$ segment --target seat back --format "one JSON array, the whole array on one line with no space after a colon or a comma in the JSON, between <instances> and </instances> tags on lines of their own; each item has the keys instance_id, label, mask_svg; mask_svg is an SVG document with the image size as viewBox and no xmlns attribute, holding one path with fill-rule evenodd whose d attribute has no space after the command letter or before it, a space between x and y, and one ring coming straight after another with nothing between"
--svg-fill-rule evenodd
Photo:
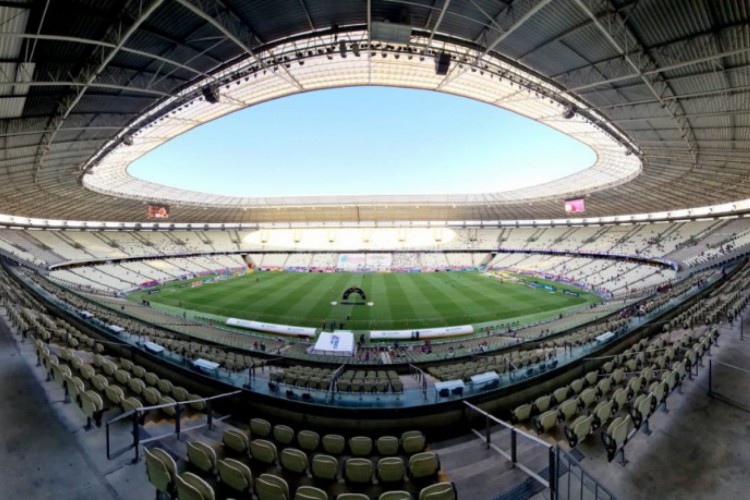
<instances>
[{"instance_id":1,"label":"seat back","mask_svg":"<svg viewBox=\"0 0 750 500\"><path fill-rule=\"evenodd\" d=\"M597 394L595 389L591 388L586 388L581 394L579 398L579 403L580 407L584 409L589 407L595 402L597 398Z\"/></svg>"},{"instance_id":2,"label":"seat back","mask_svg":"<svg viewBox=\"0 0 750 500\"><path fill-rule=\"evenodd\" d=\"M312 451L316 450L320 442L320 438L319 434L313 431L307 430L301 430L297 435L297 441L300 447L304 450L308 451Z\"/></svg>"},{"instance_id":3,"label":"seat back","mask_svg":"<svg viewBox=\"0 0 750 500\"><path fill-rule=\"evenodd\" d=\"M290 444L294 439L294 433L293 429L287 426L283 425L277 425L273 427L273 434L274 438L278 443L286 445Z\"/></svg>"},{"instance_id":4,"label":"seat back","mask_svg":"<svg viewBox=\"0 0 750 500\"><path fill-rule=\"evenodd\" d=\"M343 436L332 434L328 434L323 437L322 441L324 450L328 453L333 454L339 454L343 453L345 446L346 441Z\"/></svg>"},{"instance_id":5,"label":"seat back","mask_svg":"<svg viewBox=\"0 0 750 500\"><path fill-rule=\"evenodd\" d=\"M198 476L189 472L184 472L181 476L177 476L176 480L178 497L179 500L213 500L216 498L212 487L201 478Z\"/></svg>"},{"instance_id":6,"label":"seat back","mask_svg":"<svg viewBox=\"0 0 750 500\"><path fill-rule=\"evenodd\" d=\"M409 460L409 473L411 477L416 478L428 477L436 474L439 469L439 461L437 455L431 452L423 452L411 456Z\"/></svg>"},{"instance_id":7,"label":"seat back","mask_svg":"<svg viewBox=\"0 0 750 500\"><path fill-rule=\"evenodd\" d=\"M148 480L159 492L167 493L171 492L174 486L174 478L170 473L165 463L149 450L150 449L143 447Z\"/></svg>"},{"instance_id":8,"label":"seat back","mask_svg":"<svg viewBox=\"0 0 750 500\"><path fill-rule=\"evenodd\" d=\"M267 420L259 418L253 418L250 422L250 429L252 438L261 437L261 438L268 437L271 433L272 428L271 424Z\"/></svg>"},{"instance_id":9,"label":"seat back","mask_svg":"<svg viewBox=\"0 0 750 500\"><path fill-rule=\"evenodd\" d=\"M378 500L412 500L412 496L409 492L405 491L397 490L392 491L388 491L381 494L378 498Z\"/></svg>"},{"instance_id":10,"label":"seat back","mask_svg":"<svg viewBox=\"0 0 750 500\"><path fill-rule=\"evenodd\" d=\"M311 486L300 486L295 493L294 500L328 500L328 496L326 492L318 488Z\"/></svg>"},{"instance_id":11,"label":"seat back","mask_svg":"<svg viewBox=\"0 0 750 500\"><path fill-rule=\"evenodd\" d=\"M275 445L269 441L261 439L257 439L250 442L250 453L252 458L263 463L270 464L276 463L277 459L277 450Z\"/></svg>"},{"instance_id":12,"label":"seat back","mask_svg":"<svg viewBox=\"0 0 750 500\"><path fill-rule=\"evenodd\" d=\"M187 457L188 461L204 472L208 472L215 473L217 465L217 458L214 449L206 444L199 441L187 442Z\"/></svg>"},{"instance_id":13,"label":"seat back","mask_svg":"<svg viewBox=\"0 0 750 500\"><path fill-rule=\"evenodd\" d=\"M512 418L511 420L515 423L519 423L524 422L530 418L531 414L533 408L531 404L526 403L519 406L515 408L512 412Z\"/></svg>"},{"instance_id":14,"label":"seat back","mask_svg":"<svg viewBox=\"0 0 750 500\"><path fill-rule=\"evenodd\" d=\"M569 399L562 403L559 407L558 412L560 420L567 420L574 416L578 411L578 406L579 404L577 399Z\"/></svg>"},{"instance_id":15,"label":"seat back","mask_svg":"<svg viewBox=\"0 0 750 500\"><path fill-rule=\"evenodd\" d=\"M394 436L383 436L378 438L376 442L376 447L378 452L381 456L385 456L394 455L398 453L399 445L399 440Z\"/></svg>"},{"instance_id":16,"label":"seat back","mask_svg":"<svg viewBox=\"0 0 750 500\"><path fill-rule=\"evenodd\" d=\"M272 474L261 474L255 482L255 490L258 500L285 500L289 499L289 488L287 483L284 479Z\"/></svg>"},{"instance_id":17,"label":"seat back","mask_svg":"<svg viewBox=\"0 0 750 500\"><path fill-rule=\"evenodd\" d=\"M405 465L402 459L398 457L387 457L379 460L377 467L377 476L380 482L398 482L404 480L405 470Z\"/></svg>"},{"instance_id":18,"label":"seat back","mask_svg":"<svg viewBox=\"0 0 750 500\"><path fill-rule=\"evenodd\" d=\"M361 457L370 455L372 451L372 439L368 437L362 436L355 436L350 439L349 444L350 449L353 456Z\"/></svg>"},{"instance_id":19,"label":"seat back","mask_svg":"<svg viewBox=\"0 0 750 500\"><path fill-rule=\"evenodd\" d=\"M318 454L313 457L311 466L311 470L313 477L326 480L335 480L338 475L339 466L336 458L329 455Z\"/></svg>"},{"instance_id":20,"label":"seat back","mask_svg":"<svg viewBox=\"0 0 750 500\"><path fill-rule=\"evenodd\" d=\"M544 395L539 397L534 401L533 406L538 413L542 413L548 411L552 403L552 395Z\"/></svg>"},{"instance_id":21,"label":"seat back","mask_svg":"<svg viewBox=\"0 0 750 500\"><path fill-rule=\"evenodd\" d=\"M245 453L249 447L249 440L246 434L239 429L229 428L224 431L222 435L222 441L226 447L239 453Z\"/></svg>"},{"instance_id":22,"label":"seat back","mask_svg":"<svg viewBox=\"0 0 750 500\"><path fill-rule=\"evenodd\" d=\"M421 431L406 431L401 435L401 440L403 451L408 454L418 453L424 450L426 442L425 437Z\"/></svg>"},{"instance_id":23,"label":"seat back","mask_svg":"<svg viewBox=\"0 0 750 500\"><path fill-rule=\"evenodd\" d=\"M308 466L308 462L306 454L300 450L292 448L286 448L282 450L280 457L280 462L283 468L294 473L301 474L306 473Z\"/></svg>"},{"instance_id":24,"label":"seat back","mask_svg":"<svg viewBox=\"0 0 750 500\"><path fill-rule=\"evenodd\" d=\"M233 459L230 458L218 461L218 474L221 482L227 485L233 489L240 492L251 492L253 487L252 474L250 468L245 464Z\"/></svg>"},{"instance_id":25,"label":"seat back","mask_svg":"<svg viewBox=\"0 0 750 500\"><path fill-rule=\"evenodd\" d=\"M346 461L345 468L345 477L348 482L357 483L368 483L372 481L373 468L370 460L362 458L351 458Z\"/></svg>"},{"instance_id":26,"label":"seat back","mask_svg":"<svg viewBox=\"0 0 750 500\"><path fill-rule=\"evenodd\" d=\"M426 487L421 490L419 496L419 500L456 500L457 496L455 488L453 484L448 482L440 482Z\"/></svg>"}]
</instances>

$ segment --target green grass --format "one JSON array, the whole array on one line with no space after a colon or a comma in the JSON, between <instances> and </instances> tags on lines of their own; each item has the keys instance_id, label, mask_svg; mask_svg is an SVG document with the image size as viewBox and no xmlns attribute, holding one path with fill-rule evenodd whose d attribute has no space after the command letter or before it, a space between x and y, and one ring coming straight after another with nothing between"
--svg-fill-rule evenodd
<instances>
[{"instance_id":1,"label":"green grass","mask_svg":"<svg viewBox=\"0 0 750 500\"><path fill-rule=\"evenodd\" d=\"M321 327L324 321L345 322L345 328L359 330L422 328L509 320L531 316L549 316L556 312L599 300L596 296L571 288L581 293L580 297L563 294L561 285L553 283L559 289L556 293L508 282L503 283L478 273L463 272L367 274L339 273L335 274L262 272L192 288L178 287L183 282L166 284L159 293L136 292L128 297L136 302L144 298L152 302L212 315L302 326ZM330 305L334 301L340 302L342 293L352 285L360 286L367 295L367 300L374 302L373 306Z\"/></svg>"}]
</instances>

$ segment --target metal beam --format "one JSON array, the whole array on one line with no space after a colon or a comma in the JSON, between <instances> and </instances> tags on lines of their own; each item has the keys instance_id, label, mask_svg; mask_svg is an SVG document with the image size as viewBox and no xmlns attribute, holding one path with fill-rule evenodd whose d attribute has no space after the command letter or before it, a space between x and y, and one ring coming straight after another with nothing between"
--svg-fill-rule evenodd
<instances>
[{"instance_id":1,"label":"metal beam","mask_svg":"<svg viewBox=\"0 0 750 500\"><path fill-rule=\"evenodd\" d=\"M630 30L611 4L609 0L573 0L584 13L590 17L607 42L620 53L625 61L630 65L675 122L683 137L690 153L697 164L699 147L683 109L678 100L664 100L666 96L674 95L673 91L661 75L656 63L648 56L638 40ZM605 11L605 16L598 17L594 11L596 7Z\"/></svg>"},{"instance_id":2,"label":"metal beam","mask_svg":"<svg viewBox=\"0 0 750 500\"><path fill-rule=\"evenodd\" d=\"M439 14L438 18L435 23L431 31L426 45L429 47L430 46L436 32L441 24L447 10L452 0L445 0Z\"/></svg>"},{"instance_id":3,"label":"metal beam","mask_svg":"<svg viewBox=\"0 0 750 500\"><path fill-rule=\"evenodd\" d=\"M655 75L677 69L728 57L744 54L750 52L750 47L720 52L702 57L668 65L641 72L632 73L594 82L568 89L570 92L577 92L610 84L626 80L640 78L647 76Z\"/></svg>"},{"instance_id":4,"label":"metal beam","mask_svg":"<svg viewBox=\"0 0 750 500\"><path fill-rule=\"evenodd\" d=\"M18 38L32 40L55 41L70 43L75 43L85 45L91 45L97 47L114 49L116 44L103 41L84 38L59 35L24 33L4 32L0 31L0 39L6 38L13 39ZM145 58L163 62L201 76L205 78L213 78L210 74L180 63L176 61L165 58L152 53L126 47L120 47L118 51L126 53L140 56Z\"/></svg>"},{"instance_id":5,"label":"metal beam","mask_svg":"<svg viewBox=\"0 0 750 500\"><path fill-rule=\"evenodd\" d=\"M109 84L108 83L67 81L34 81L26 83L8 82L0 81L0 87L28 86L31 87L74 87L83 88L82 93L91 88L99 88L152 95L160 97L171 97L172 94L151 89L141 88L132 86ZM9 97L23 97L21 96L6 96Z\"/></svg>"},{"instance_id":6,"label":"metal beam","mask_svg":"<svg viewBox=\"0 0 750 500\"><path fill-rule=\"evenodd\" d=\"M552 0L539 0L537 3L533 3L528 9L507 28L489 45L485 49L482 55L483 57L493 50L503 41L546 6L551 3ZM516 4L513 4L510 9L512 11Z\"/></svg>"},{"instance_id":7,"label":"metal beam","mask_svg":"<svg viewBox=\"0 0 750 500\"><path fill-rule=\"evenodd\" d=\"M203 5L204 3L197 0L174 0L194 14L207 22L259 64L263 68L268 70L267 66L259 56L242 40L223 23L207 13L195 3ZM299 82L288 70L284 65L281 65L283 73L289 78L284 78L280 73L274 72L278 77L301 90L305 90ZM218 10L221 9L225 14L233 17L235 22L242 24L246 29L248 33L257 38L247 27L244 23L235 16L222 4L217 0L204 0L213 4Z\"/></svg>"},{"instance_id":8,"label":"metal beam","mask_svg":"<svg viewBox=\"0 0 750 500\"><path fill-rule=\"evenodd\" d=\"M100 55L101 59L98 64L88 66L82 70L79 77L85 84L79 87L73 96L60 104L57 114L52 120L52 132L45 134L39 144L35 161L34 178L36 179L41 168L50 145L70 113L80 101L87 90L100 74L114 58L119 51L138 29L141 25L165 0L152 0L139 14L132 23L125 31L121 32L121 26L115 26L112 32L116 37L115 45L107 52Z\"/></svg>"}]
</instances>

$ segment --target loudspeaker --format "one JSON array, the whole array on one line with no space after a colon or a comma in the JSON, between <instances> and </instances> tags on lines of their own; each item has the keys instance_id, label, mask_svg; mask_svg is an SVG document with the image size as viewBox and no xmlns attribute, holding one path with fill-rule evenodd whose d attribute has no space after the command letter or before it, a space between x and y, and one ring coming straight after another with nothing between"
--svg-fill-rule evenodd
<instances>
[{"instance_id":1,"label":"loudspeaker","mask_svg":"<svg viewBox=\"0 0 750 500\"><path fill-rule=\"evenodd\" d=\"M214 86L207 86L202 89L202 93L206 101L212 104L218 103L220 100L220 95L217 88Z\"/></svg>"},{"instance_id":2,"label":"loudspeaker","mask_svg":"<svg viewBox=\"0 0 750 500\"><path fill-rule=\"evenodd\" d=\"M451 56L445 53L441 53L436 60L436 75L447 75L450 66Z\"/></svg>"}]
</instances>

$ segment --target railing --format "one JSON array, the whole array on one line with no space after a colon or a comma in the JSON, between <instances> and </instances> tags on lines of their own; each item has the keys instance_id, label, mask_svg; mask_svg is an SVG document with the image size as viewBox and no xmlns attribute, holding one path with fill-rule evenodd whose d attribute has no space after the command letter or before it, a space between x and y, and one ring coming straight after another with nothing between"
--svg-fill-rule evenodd
<instances>
[{"instance_id":1,"label":"railing","mask_svg":"<svg viewBox=\"0 0 750 500\"><path fill-rule=\"evenodd\" d=\"M129 410L107 421L105 425L106 429L106 447L107 459L111 460L131 449L135 450L133 464L139 461L139 445L160 440L175 433L179 439L181 432L205 427L212 428L214 421L220 421L229 417L214 418L211 402L215 400L233 396L243 392L239 390L205 398L156 405ZM140 432L140 427L146 414L150 411L161 409L174 406L175 412L174 422L175 426L174 431L145 439L141 439ZM131 419L133 441L128 445L116 451L111 450L110 426L125 419ZM183 429L180 418L184 406L201 402L205 404L206 422Z\"/></svg>"},{"instance_id":2,"label":"railing","mask_svg":"<svg viewBox=\"0 0 750 500\"><path fill-rule=\"evenodd\" d=\"M551 493L551 500L555 500L557 488L555 483L556 477L554 473L556 461L555 446L535 436L516 428L464 400L465 407L471 412L477 413L484 418L484 431L479 431L471 427L472 432L485 442L486 448L492 449L510 461L513 467L520 469L545 488L549 489ZM546 454L549 474L547 479L531 468L531 464L524 463L519 457L519 437L525 442L530 443L537 453L541 452ZM504 449L492 442L493 431L493 424L500 425L501 431L506 431L510 433L509 449Z\"/></svg>"},{"instance_id":3,"label":"railing","mask_svg":"<svg viewBox=\"0 0 750 500\"><path fill-rule=\"evenodd\" d=\"M582 468L579 462L571 454L536 436L514 427L468 402L464 402L466 408L484 418L484 427L482 431L472 428L472 432L484 442L486 447L493 450L511 462L512 466L524 472L548 492L550 500L574 499L615 500L615 496ZM536 470L532 462L536 462L537 470L546 463L546 468L540 471ZM502 440L507 444L506 449L496 443ZM497 426L501 427L499 432Z\"/></svg>"},{"instance_id":4,"label":"railing","mask_svg":"<svg viewBox=\"0 0 750 500\"><path fill-rule=\"evenodd\" d=\"M553 498L560 500L584 499L603 500L616 500L616 497L599 482L589 474L581 467L580 462L569 453L557 447L556 451L555 484L555 490Z\"/></svg>"},{"instance_id":5,"label":"railing","mask_svg":"<svg viewBox=\"0 0 750 500\"><path fill-rule=\"evenodd\" d=\"M420 384L424 399L426 400L427 396L427 374L420 368L412 364L409 364L410 375L417 380Z\"/></svg>"},{"instance_id":6,"label":"railing","mask_svg":"<svg viewBox=\"0 0 750 500\"><path fill-rule=\"evenodd\" d=\"M750 397L748 397L747 388L750 383L750 370L722 362L711 359L709 361L708 386L708 393L710 397L714 398L743 410L750 412Z\"/></svg>"}]
</instances>

